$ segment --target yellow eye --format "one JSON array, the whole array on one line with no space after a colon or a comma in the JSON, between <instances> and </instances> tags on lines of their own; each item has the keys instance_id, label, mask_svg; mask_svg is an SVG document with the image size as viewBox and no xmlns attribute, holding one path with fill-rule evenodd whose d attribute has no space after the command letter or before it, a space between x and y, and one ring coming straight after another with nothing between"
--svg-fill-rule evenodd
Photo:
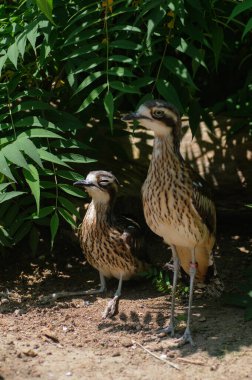
<instances>
[{"instance_id":1,"label":"yellow eye","mask_svg":"<svg viewBox=\"0 0 252 380\"><path fill-rule=\"evenodd\" d=\"M159 119L163 117L164 115L164 111L159 109L155 109L157 110L154 110L152 114L153 116L154 117Z\"/></svg>"}]
</instances>

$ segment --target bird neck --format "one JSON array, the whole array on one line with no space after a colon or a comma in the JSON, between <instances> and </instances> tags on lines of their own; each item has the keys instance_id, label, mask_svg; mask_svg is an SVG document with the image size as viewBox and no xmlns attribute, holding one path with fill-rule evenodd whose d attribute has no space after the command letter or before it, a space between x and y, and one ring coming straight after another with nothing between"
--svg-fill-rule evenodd
<instances>
[{"instance_id":1,"label":"bird neck","mask_svg":"<svg viewBox=\"0 0 252 380\"><path fill-rule=\"evenodd\" d=\"M85 218L91 222L101 226L111 225L112 223L113 207L113 201L107 202L103 202L94 200L93 199L88 208Z\"/></svg>"},{"instance_id":2,"label":"bird neck","mask_svg":"<svg viewBox=\"0 0 252 380\"><path fill-rule=\"evenodd\" d=\"M176 158L180 161L183 160L183 159L180 152L180 141L175 139L170 134L164 135L155 135L153 149L152 160L169 161L170 159L173 160Z\"/></svg>"}]
</instances>

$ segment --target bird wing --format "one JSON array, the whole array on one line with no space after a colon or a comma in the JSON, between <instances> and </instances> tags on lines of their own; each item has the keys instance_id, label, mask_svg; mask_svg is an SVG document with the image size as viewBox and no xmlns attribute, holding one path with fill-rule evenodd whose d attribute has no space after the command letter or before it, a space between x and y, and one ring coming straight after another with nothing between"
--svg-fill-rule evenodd
<instances>
[{"instance_id":1,"label":"bird wing","mask_svg":"<svg viewBox=\"0 0 252 380\"><path fill-rule=\"evenodd\" d=\"M144 257L144 242L143 233L140 226L136 221L129 217L123 216L117 216L116 219L113 224L121 233L121 235L126 244L130 247L132 254L139 259L143 259Z\"/></svg>"},{"instance_id":2,"label":"bird wing","mask_svg":"<svg viewBox=\"0 0 252 380\"><path fill-rule=\"evenodd\" d=\"M192 186L193 190L192 197L192 203L196 211L200 217L203 222L211 233L215 234L216 230L216 214L215 205L214 205L212 192L209 184L196 172L190 167L190 176L192 180Z\"/></svg>"}]
</instances>

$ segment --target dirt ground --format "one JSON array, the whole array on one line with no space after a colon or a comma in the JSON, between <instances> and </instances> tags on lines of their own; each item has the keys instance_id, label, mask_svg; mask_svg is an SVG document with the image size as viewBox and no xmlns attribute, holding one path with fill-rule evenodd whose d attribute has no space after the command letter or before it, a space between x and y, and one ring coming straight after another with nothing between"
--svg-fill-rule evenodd
<instances>
[{"instance_id":1,"label":"dirt ground","mask_svg":"<svg viewBox=\"0 0 252 380\"><path fill-rule=\"evenodd\" d=\"M60 300L44 305L42 301L43 297L57 291L95 288L99 281L98 274L84 262L83 257L69 253L50 259L44 256L22 265L17 258L0 269L0 290L1 294L0 315L0 380L11 380L36 379L133 379L137 380L166 379L252 379L252 321L244 322L244 310L224 305L221 300L211 300L195 296L193 310L192 329L196 347L188 345L178 348L170 337L159 337L156 330L166 324L169 314L170 296L161 293L154 289L150 281L146 279L125 283L123 287L123 296L119 305L119 314L112 319L102 320L101 314L117 285L113 280L108 283L109 290L106 295L78 297ZM242 280L244 271L252 262L252 246L251 229L246 221L235 226L221 225L216 260L228 293L237 291ZM187 300L178 299L176 307L179 323L177 329L177 337L184 331Z\"/></svg>"}]
</instances>

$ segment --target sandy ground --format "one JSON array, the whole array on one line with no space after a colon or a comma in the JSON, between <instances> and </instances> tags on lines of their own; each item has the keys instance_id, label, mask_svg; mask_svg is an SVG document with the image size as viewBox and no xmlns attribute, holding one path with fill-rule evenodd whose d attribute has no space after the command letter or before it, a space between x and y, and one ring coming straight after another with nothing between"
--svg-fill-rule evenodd
<instances>
[{"instance_id":1,"label":"sandy ground","mask_svg":"<svg viewBox=\"0 0 252 380\"><path fill-rule=\"evenodd\" d=\"M196 296L194 300L192 329L196 347L188 345L178 348L171 337L159 337L156 330L166 324L169 315L170 295L165 295L154 289L150 281L146 280L125 283L122 298L119 305L119 314L112 319L102 320L101 314L117 285L114 281L109 281L109 290L107 295L75 297L45 304L40 300L55 291L85 289L96 287L99 281L98 274L79 257L74 257L69 254L60 259L36 260L22 264L17 260L0 269L0 290L1 294L0 317L0 380L42 379L103 379L133 379L137 380L166 379L252 379L252 321L244 322L244 310L223 305L222 300L211 300ZM236 292L243 279L244 270L252 263L252 236L241 227L239 233L226 229L219 238L219 246L217 254L217 265L222 275L228 292ZM182 335L185 324L187 300L178 299L176 309L178 317L177 336Z\"/></svg>"}]
</instances>

